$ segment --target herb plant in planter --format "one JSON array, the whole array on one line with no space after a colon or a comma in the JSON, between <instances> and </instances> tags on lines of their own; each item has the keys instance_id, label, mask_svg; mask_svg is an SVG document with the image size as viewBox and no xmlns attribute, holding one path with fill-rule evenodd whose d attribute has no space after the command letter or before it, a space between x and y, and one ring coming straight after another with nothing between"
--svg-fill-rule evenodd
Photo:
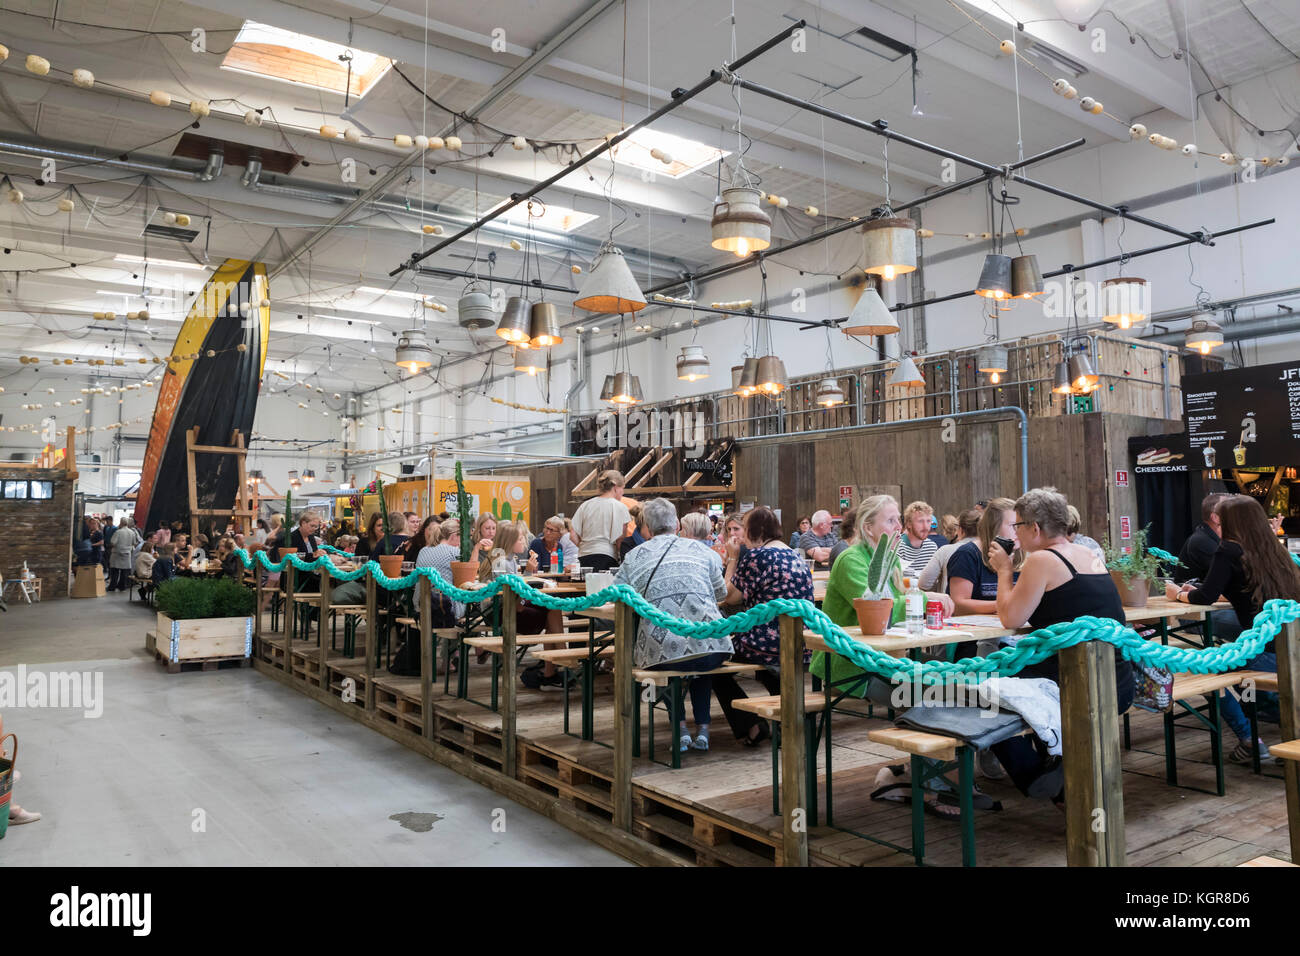
<instances>
[{"instance_id":1,"label":"herb plant in planter","mask_svg":"<svg viewBox=\"0 0 1300 956\"><path fill-rule=\"evenodd\" d=\"M1146 607L1151 587L1161 574L1161 561L1147 549L1149 525L1133 533L1130 543L1131 551L1126 553L1109 541L1104 549L1106 566L1120 594L1123 605L1127 607Z\"/></svg>"},{"instance_id":2,"label":"herb plant in planter","mask_svg":"<svg viewBox=\"0 0 1300 956\"><path fill-rule=\"evenodd\" d=\"M457 491L456 508L460 531L460 560L451 562L453 584L460 588L477 577L477 565L470 560L472 551L472 536L470 506L470 500L464 485L462 464L459 460L455 464L455 480Z\"/></svg>"},{"instance_id":3,"label":"herb plant in planter","mask_svg":"<svg viewBox=\"0 0 1300 956\"><path fill-rule=\"evenodd\" d=\"M251 656L252 618L256 599L252 591L233 580L180 577L162 584L157 591L157 629L145 646L167 661L169 672L177 672L183 662L247 659Z\"/></svg>"},{"instance_id":4,"label":"herb plant in planter","mask_svg":"<svg viewBox=\"0 0 1300 956\"><path fill-rule=\"evenodd\" d=\"M868 565L866 584L862 597L854 600L854 605L863 634L881 634L886 631L890 623L894 606L894 598L890 583L901 570L901 559L898 552L899 535L881 536L876 545Z\"/></svg>"}]
</instances>

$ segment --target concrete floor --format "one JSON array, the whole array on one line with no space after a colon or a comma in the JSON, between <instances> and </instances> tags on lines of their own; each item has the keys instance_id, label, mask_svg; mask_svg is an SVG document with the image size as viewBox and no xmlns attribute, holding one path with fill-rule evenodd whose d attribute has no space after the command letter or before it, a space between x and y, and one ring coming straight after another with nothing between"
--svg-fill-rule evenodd
<instances>
[{"instance_id":1,"label":"concrete floor","mask_svg":"<svg viewBox=\"0 0 1300 956\"><path fill-rule=\"evenodd\" d=\"M103 716L87 719L81 710L5 708L4 725L20 739L18 804L44 814L41 822L11 829L0 845L2 865L525 865L619 866L624 861L556 824L249 669L169 675L142 650L151 614L116 592L99 599L49 601L0 613L0 670L87 671L103 673ZM196 833L198 817L205 817L206 831Z\"/></svg>"}]
</instances>

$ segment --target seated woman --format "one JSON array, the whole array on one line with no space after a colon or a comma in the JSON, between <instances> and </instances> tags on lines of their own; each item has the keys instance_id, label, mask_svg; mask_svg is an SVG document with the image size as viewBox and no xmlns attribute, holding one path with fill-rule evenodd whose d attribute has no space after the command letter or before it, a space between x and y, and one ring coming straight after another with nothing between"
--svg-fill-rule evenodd
<instances>
[{"instance_id":1,"label":"seated woman","mask_svg":"<svg viewBox=\"0 0 1300 956\"><path fill-rule=\"evenodd\" d=\"M175 545L169 542L158 546L157 553L157 558L152 567L151 578L155 585L160 585L174 578L176 574L173 558L175 551Z\"/></svg>"},{"instance_id":2,"label":"seated woman","mask_svg":"<svg viewBox=\"0 0 1300 956\"><path fill-rule=\"evenodd\" d=\"M529 551L527 530L522 522L503 521L495 523L492 549L480 559L478 577L480 581L486 582L501 574L523 574L536 572L538 565L537 556ZM563 628L563 614L558 609L552 610L521 600L516 604L516 634L559 633ZM520 672L520 681L529 689L561 689L564 683L552 664L546 662ZM488 652L480 651L477 657L479 664L487 659Z\"/></svg>"},{"instance_id":3,"label":"seated woman","mask_svg":"<svg viewBox=\"0 0 1300 956\"><path fill-rule=\"evenodd\" d=\"M382 513L376 512L370 516L367 524L366 533L361 537L355 552L359 557L378 557L386 553L384 549L384 523L385 519Z\"/></svg>"},{"instance_id":4,"label":"seated woman","mask_svg":"<svg viewBox=\"0 0 1300 956\"><path fill-rule=\"evenodd\" d=\"M999 497L989 501L979 519L975 538L954 550L947 561L948 593L952 598L955 614L997 614L998 576L985 558L997 537L1016 544L1015 503L1011 499ZM1013 561L1013 571L1017 568Z\"/></svg>"},{"instance_id":5,"label":"seated woman","mask_svg":"<svg viewBox=\"0 0 1300 956\"><path fill-rule=\"evenodd\" d=\"M856 626L858 621L853 601L862 597L866 588L867 572L873 550L882 536L895 536L901 533L901 518L898 503L891 495L877 495L866 498L858 507L858 526L856 542L840 554L830 572L823 610L832 621L842 627ZM865 697L868 688L867 674L856 665L839 655L832 655L829 676L826 663L827 653L819 651L812 656L811 673L822 680L830 679L838 684L848 683L840 689L853 696ZM900 576L896 574L890 582L890 589L894 599L891 624L902 620L905 615L904 587ZM952 614L953 602L947 595L926 592L926 601L940 601L946 615ZM855 682L849 682L854 677L863 678Z\"/></svg>"},{"instance_id":6,"label":"seated woman","mask_svg":"<svg viewBox=\"0 0 1300 956\"><path fill-rule=\"evenodd\" d=\"M493 550L495 537L498 527L497 519L489 512L483 512L474 520L471 539L471 552L469 560L478 563Z\"/></svg>"},{"instance_id":7,"label":"seated woman","mask_svg":"<svg viewBox=\"0 0 1300 956\"><path fill-rule=\"evenodd\" d=\"M749 549L741 556L738 541L729 546L724 577L728 587L722 604L748 608L778 598L814 600L813 581L806 559L783 541L779 520L770 507L758 506L746 513L742 539ZM765 668L754 675L770 695L780 694L780 642L778 621L774 620L733 636L733 661L761 664ZM735 710L732 705L735 700L746 696L733 676L714 677L713 688L733 733L748 747L770 737L767 722L751 713Z\"/></svg>"},{"instance_id":8,"label":"seated woman","mask_svg":"<svg viewBox=\"0 0 1300 956\"><path fill-rule=\"evenodd\" d=\"M217 557L222 569L222 576L238 582L242 580L244 565L236 553L236 543L232 537L223 537L218 541Z\"/></svg>"},{"instance_id":9,"label":"seated woman","mask_svg":"<svg viewBox=\"0 0 1300 956\"><path fill-rule=\"evenodd\" d=\"M1231 640L1252 624L1265 602L1275 599L1300 600L1300 571L1284 547L1274 535L1268 518L1258 501L1248 496L1234 495L1221 499L1215 506L1221 529L1221 542L1213 557L1204 582L1199 586L1166 584L1166 597L1192 604L1209 605L1224 596L1232 603L1232 610L1212 611L1215 637ZM1249 722L1236 695L1224 693L1219 702L1222 717L1240 741L1228 758L1234 762L1248 764L1252 762ZM1259 655L1245 665L1245 669L1277 672L1276 643L1270 641ZM1255 740L1261 761L1270 755L1261 740ZM1274 695L1260 693L1261 700L1270 703Z\"/></svg>"},{"instance_id":10,"label":"seated woman","mask_svg":"<svg viewBox=\"0 0 1300 956\"><path fill-rule=\"evenodd\" d=\"M1014 502L1020 547L1025 556L1018 578L1014 577L1012 556L994 542L984 556L997 575L996 608L1003 627L1037 629L1087 616L1112 619L1122 624L1126 621L1119 593L1104 564L1089 548L1070 542L1068 502L1054 487L1034 488ZM1060 756L1049 756L1047 745L1036 736L1015 736L991 748L1019 790L1027 796L1063 803L1064 776ZM1134 673L1131 663L1115 653L1117 716L1130 707L1134 692ZM1059 662L1056 656L1023 668L1015 677L1044 678L1059 683Z\"/></svg>"},{"instance_id":11,"label":"seated woman","mask_svg":"<svg viewBox=\"0 0 1300 956\"><path fill-rule=\"evenodd\" d=\"M688 621L711 621L721 619L717 604L727 593L721 567L694 541L677 537L678 521L675 505L660 497L642 505L642 525L649 536L645 543L633 549L616 574L615 582L633 587L652 605L666 613ZM678 671L706 671L716 669L732 655L733 646L729 637L701 639L680 636L641 617L633 649L633 663L636 668ZM684 719L681 723L679 749L709 749L711 678L695 677L689 685L696 736L692 741Z\"/></svg>"}]
</instances>

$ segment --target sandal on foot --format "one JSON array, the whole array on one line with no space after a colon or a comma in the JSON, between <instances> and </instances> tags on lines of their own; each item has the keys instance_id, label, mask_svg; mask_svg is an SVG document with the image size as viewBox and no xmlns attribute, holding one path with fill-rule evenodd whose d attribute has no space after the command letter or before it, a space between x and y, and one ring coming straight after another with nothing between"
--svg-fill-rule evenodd
<instances>
[{"instance_id":1,"label":"sandal on foot","mask_svg":"<svg viewBox=\"0 0 1300 956\"><path fill-rule=\"evenodd\" d=\"M771 734L766 722L758 723L759 731L755 737L742 737L741 740L743 746L752 748L769 739Z\"/></svg>"},{"instance_id":2,"label":"sandal on foot","mask_svg":"<svg viewBox=\"0 0 1300 956\"><path fill-rule=\"evenodd\" d=\"M959 821L961 817L960 808L953 803L948 802L948 794L940 793L932 800L925 800L924 805L924 811L934 816L944 819Z\"/></svg>"},{"instance_id":3,"label":"sandal on foot","mask_svg":"<svg viewBox=\"0 0 1300 956\"><path fill-rule=\"evenodd\" d=\"M875 782L876 788L870 795L869 799L901 803L911 803L911 783L910 774L905 765L887 765L878 772Z\"/></svg>"}]
</instances>

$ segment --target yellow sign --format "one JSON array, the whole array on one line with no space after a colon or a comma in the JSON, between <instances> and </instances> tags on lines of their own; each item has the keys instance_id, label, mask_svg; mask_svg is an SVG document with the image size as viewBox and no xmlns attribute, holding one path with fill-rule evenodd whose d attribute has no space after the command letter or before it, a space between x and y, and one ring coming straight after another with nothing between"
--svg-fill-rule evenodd
<instances>
[{"instance_id":1,"label":"yellow sign","mask_svg":"<svg viewBox=\"0 0 1300 956\"><path fill-rule=\"evenodd\" d=\"M475 518L485 510L501 520L529 520L530 482L527 478L503 476L471 477L464 478L471 516ZM457 511L455 479L436 479L433 504L429 502L427 477L384 483L387 510L401 512L414 511L422 518L445 511L454 516ZM357 526L364 531L371 515L380 510L379 496L375 494L366 494L362 503L363 518ZM350 498L338 498L336 502L336 517L343 518L350 507Z\"/></svg>"}]
</instances>

